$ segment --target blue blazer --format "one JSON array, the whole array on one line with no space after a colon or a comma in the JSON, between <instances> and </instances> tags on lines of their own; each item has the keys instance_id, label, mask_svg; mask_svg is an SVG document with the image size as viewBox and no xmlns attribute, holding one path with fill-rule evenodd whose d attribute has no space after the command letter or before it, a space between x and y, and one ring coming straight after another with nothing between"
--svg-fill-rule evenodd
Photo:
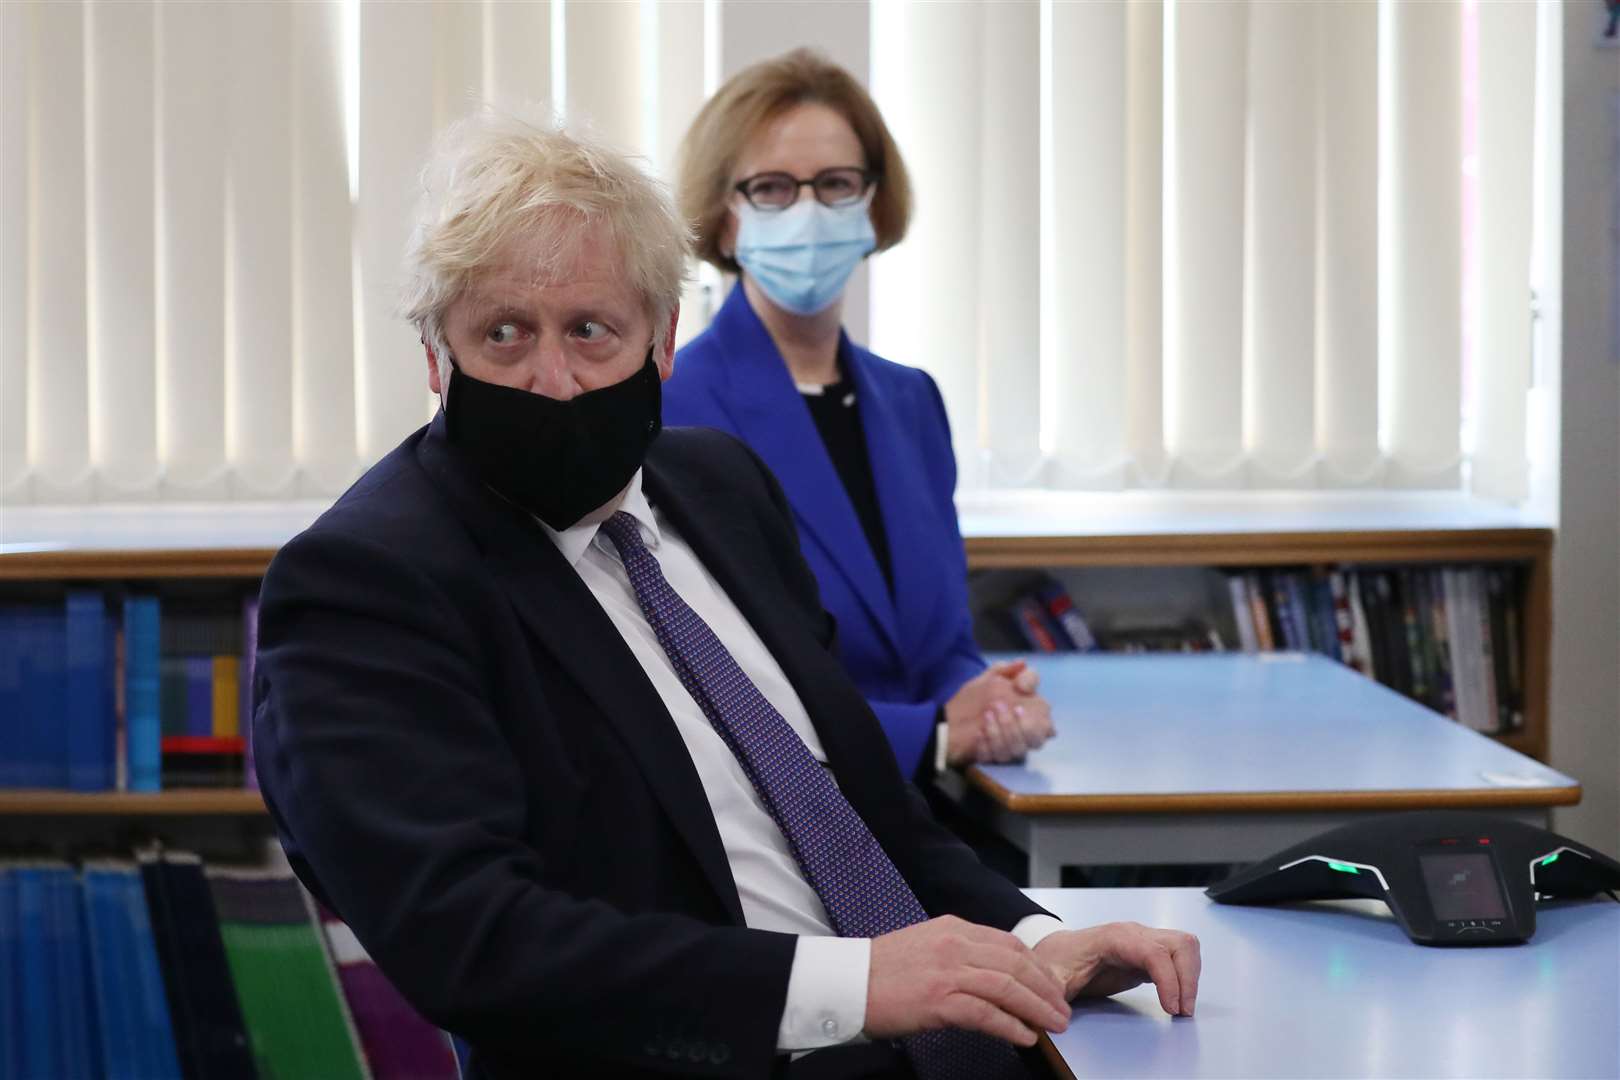
<instances>
[{"instance_id":1,"label":"blue blazer","mask_svg":"<svg viewBox=\"0 0 1620 1080\"><path fill-rule=\"evenodd\" d=\"M726 430L744 440L776 474L795 514L805 557L819 582L823 605L837 620L839 658L878 716L906 776L915 775L937 719L938 708L985 666L973 637L967 596L965 556L953 500L956 472L948 422L937 386L925 372L886 361L841 336L841 360L854 383L892 565L892 595L834 465L772 339L738 286L734 288L711 326L678 353L673 376L663 385L665 425L702 425Z\"/></svg>"}]
</instances>

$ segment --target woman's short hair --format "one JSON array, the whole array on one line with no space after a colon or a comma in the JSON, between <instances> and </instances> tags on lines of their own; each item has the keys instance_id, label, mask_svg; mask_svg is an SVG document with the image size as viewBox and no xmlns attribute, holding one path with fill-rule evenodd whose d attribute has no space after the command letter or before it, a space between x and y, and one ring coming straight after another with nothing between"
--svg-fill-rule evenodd
<instances>
[{"instance_id":1,"label":"woman's short hair","mask_svg":"<svg viewBox=\"0 0 1620 1080\"><path fill-rule=\"evenodd\" d=\"M665 186L624 155L591 138L485 108L449 127L421 175L421 197L406 256L406 281L400 310L436 351L442 376L448 373L449 354L443 331L444 312L511 238L536 229L545 239L538 271L565 266L580 228L603 224L620 253L628 282L640 293L653 324L656 344L662 346L685 283L691 238Z\"/></svg>"},{"instance_id":2,"label":"woman's short hair","mask_svg":"<svg viewBox=\"0 0 1620 1080\"><path fill-rule=\"evenodd\" d=\"M745 146L762 128L793 107L809 103L822 104L838 112L851 125L865 152L867 169L880 175L870 210L879 251L892 247L904 237L910 219L912 198L908 175L897 145L870 95L848 72L811 49L801 48L748 67L731 78L703 106L682 141L677 187L680 210L695 230L697 256L727 272L739 272L734 258L719 247L736 178L732 175Z\"/></svg>"}]
</instances>

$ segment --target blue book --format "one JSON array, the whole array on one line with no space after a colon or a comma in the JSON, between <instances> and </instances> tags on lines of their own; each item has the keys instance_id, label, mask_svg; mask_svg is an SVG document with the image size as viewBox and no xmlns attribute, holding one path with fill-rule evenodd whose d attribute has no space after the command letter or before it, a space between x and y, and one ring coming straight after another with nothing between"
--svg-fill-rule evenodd
<instances>
[{"instance_id":1,"label":"blue book","mask_svg":"<svg viewBox=\"0 0 1620 1080\"><path fill-rule=\"evenodd\" d=\"M1309 578L1308 587L1310 591L1308 605L1319 652L1336 661L1342 661L1339 644L1334 604L1330 583L1325 575L1318 573Z\"/></svg>"},{"instance_id":2,"label":"blue book","mask_svg":"<svg viewBox=\"0 0 1620 1080\"><path fill-rule=\"evenodd\" d=\"M101 1034L100 1043L102 1073L110 1080L140 1080L144 1070L141 1042L136 1029L131 974L135 946L124 912L125 904L123 878L132 871L115 863L87 866L83 877L93 977L93 991Z\"/></svg>"},{"instance_id":3,"label":"blue book","mask_svg":"<svg viewBox=\"0 0 1620 1080\"><path fill-rule=\"evenodd\" d=\"M40 611L35 606L15 609L10 620L15 644L18 685L16 721L13 726L14 773L16 786L26 788L42 786L44 767L41 759L40 733L34 721L34 715L44 704L44 674L38 670L41 664L39 654L41 645Z\"/></svg>"},{"instance_id":4,"label":"blue book","mask_svg":"<svg viewBox=\"0 0 1620 1080\"><path fill-rule=\"evenodd\" d=\"M22 682L23 706L19 730L23 745L21 757L25 771L22 786L37 788L61 788L67 785L67 729L63 719L65 708L65 619L60 609L34 608L24 613Z\"/></svg>"},{"instance_id":5,"label":"blue book","mask_svg":"<svg viewBox=\"0 0 1620 1080\"><path fill-rule=\"evenodd\" d=\"M1286 575L1288 612L1296 645L1291 646L1298 651L1312 651L1312 641L1309 621L1305 606L1303 590L1299 574L1291 572Z\"/></svg>"},{"instance_id":6,"label":"blue book","mask_svg":"<svg viewBox=\"0 0 1620 1080\"><path fill-rule=\"evenodd\" d=\"M132 596L126 598L124 605L125 635L125 715L128 789L133 792L155 792L161 789L160 635L160 602L155 596Z\"/></svg>"},{"instance_id":7,"label":"blue book","mask_svg":"<svg viewBox=\"0 0 1620 1080\"><path fill-rule=\"evenodd\" d=\"M0 717L6 718L0 725L0 788L24 786L23 750L21 736L23 716L21 618L14 608L0 609ZM8 1076L12 1073L0 1073L0 1076Z\"/></svg>"},{"instance_id":8,"label":"blue book","mask_svg":"<svg viewBox=\"0 0 1620 1080\"><path fill-rule=\"evenodd\" d=\"M127 756L125 752L122 690L124 679L123 662L120 643L121 620L109 611L103 618L103 631L107 661L100 683L104 709L110 733L108 766L110 790L127 791Z\"/></svg>"},{"instance_id":9,"label":"blue book","mask_svg":"<svg viewBox=\"0 0 1620 1080\"><path fill-rule=\"evenodd\" d=\"M84 899L91 929L91 969L94 974L94 996L100 1031L100 1059L106 1080L143 1080L178 1076L172 1032L168 1026L168 1008L158 968L140 875L131 863L98 863L84 867Z\"/></svg>"},{"instance_id":10,"label":"blue book","mask_svg":"<svg viewBox=\"0 0 1620 1080\"><path fill-rule=\"evenodd\" d=\"M46 916L48 884L45 867L22 866L15 869L17 922L19 938L18 986L21 998L21 1077L55 1077L63 1074L56 1057L56 1041L52 1014L55 1004L55 942L49 939Z\"/></svg>"},{"instance_id":11,"label":"blue book","mask_svg":"<svg viewBox=\"0 0 1620 1080\"><path fill-rule=\"evenodd\" d=\"M20 1011L21 997L18 984L20 937L18 931L15 876L12 867L0 865L0 1077L12 1078L21 1075L21 1047L22 1031Z\"/></svg>"},{"instance_id":12,"label":"blue book","mask_svg":"<svg viewBox=\"0 0 1620 1080\"><path fill-rule=\"evenodd\" d=\"M185 734L189 736L212 737L214 733L213 726L213 665L211 656L186 656L185 661L186 695L186 725Z\"/></svg>"},{"instance_id":13,"label":"blue book","mask_svg":"<svg viewBox=\"0 0 1620 1080\"><path fill-rule=\"evenodd\" d=\"M106 653L106 604L99 590L72 590L67 595L65 605L65 676L64 685L67 764L67 788L78 791L109 791L113 785L113 718L105 692L105 676L112 659Z\"/></svg>"},{"instance_id":14,"label":"blue book","mask_svg":"<svg viewBox=\"0 0 1620 1080\"><path fill-rule=\"evenodd\" d=\"M58 942L56 979L59 1005L57 1016L58 1058L63 1064L63 1077L93 1076L99 1072L98 1030L94 1020L93 1001L89 980L89 960L85 945L80 883L71 869L61 868L50 871L53 914Z\"/></svg>"},{"instance_id":15,"label":"blue book","mask_svg":"<svg viewBox=\"0 0 1620 1080\"><path fill-rule=\"evenodd\" d=\"M142 1077L152 1080L182 1080L156 945L143 885L138 875L133 870L120 878L125 916L133 944L131 971L131 997L135 1004L136 1029L142 1050Z\"/></svg>"}]
</instances>

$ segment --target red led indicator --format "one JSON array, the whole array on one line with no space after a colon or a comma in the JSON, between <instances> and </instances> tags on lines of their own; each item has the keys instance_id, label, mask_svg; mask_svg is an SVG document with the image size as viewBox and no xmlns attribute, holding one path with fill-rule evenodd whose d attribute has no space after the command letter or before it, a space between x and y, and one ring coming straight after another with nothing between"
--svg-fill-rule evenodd
<instances>
[{"instance_id":1,"label":"red led indicator","mask_svg":"<svg viewBox=\"0 0 1620 1080\"><path fill-rule=\"evenodd\" d=\"M1478 840L1478 844L1483 845L1489 845L1492 841L1488 838L1481 838Z\"/></svg>"},{"instance_id":2,"label":"red led indicator","mask_svg":"<svg viewBox=\"0 0 1620 1080\"><path fill-rule=\"evenodd\" d=\"M1458 843L1458 840L1454 838L1447 838L1440 841L1441 845L1454 845Z\"/></svg>"}]
</instances>

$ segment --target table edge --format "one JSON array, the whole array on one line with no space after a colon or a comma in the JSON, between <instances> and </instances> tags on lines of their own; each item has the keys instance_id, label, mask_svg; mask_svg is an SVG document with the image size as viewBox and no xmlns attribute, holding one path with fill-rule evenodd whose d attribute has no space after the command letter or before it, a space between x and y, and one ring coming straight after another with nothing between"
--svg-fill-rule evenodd
<instances>
[{"instance_id":1,"label":"table edge","mask_svg":"<svg viewBox=\"0 0 1620 1080\"><path fill-rule=\"evenodd\" d=\"M1302 791L1147 794L1017 794L1002 785L975 765L964 773L966 780L1010 812L1031 815L1141 813L1246 813L1336 811L1399 811L1437 809L1543 808L1578 804L1583 794L1580 784L1553 787L1385 790L1373 791Z\"/></svg>"}]
</instances>

